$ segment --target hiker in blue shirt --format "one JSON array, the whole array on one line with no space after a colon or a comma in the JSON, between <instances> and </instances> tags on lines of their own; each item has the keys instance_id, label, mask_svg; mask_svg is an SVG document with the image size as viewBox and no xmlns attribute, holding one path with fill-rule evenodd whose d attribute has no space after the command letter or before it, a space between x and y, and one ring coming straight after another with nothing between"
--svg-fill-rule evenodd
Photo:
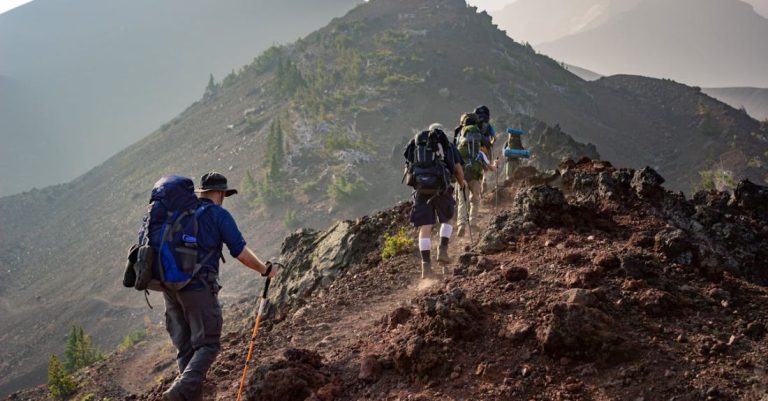
<instances>
[{"instance_id":1,"label":"hiker in blue shirt","mask_svg":"<svg viewBox=\"0 0 768 401\"><path fill-rule=\"evenodd\" d=\"M210 204L198 218L198 234L197 239L199 247L218 251L216 257L204 258L204 252L198 253L198 263L204 263L197 276L180 291L164 290L164 297L166 309L166 328L177 351L177 361L180 373L172 385L163 395L166 401L185 401L202 400L202 385L208 370L214 361L221 347L220 340L223 321L221 307L218 301L218 293L221 287L218 283L219 258L223 259L222 248L226 243L230 255L238 260L244 265L260 273L265 277L274 277L279 269L270 263L263 263L248 247L233 217L222 205L225 197L236 194L237 190L228 187L226 178L219 173L211 172L201 176L201 187L197 189L200 205Z\"/></svg>"},{"instance_id":2,"label":"hiker in blue shirt","mask_svg":"<svg viewBox=\"0 0 768 401\"><path fill-rule=\"evenodd\" d=\"M437 260L443 267L443 274L447 274L447 265L450 261L448 254L448 244L453 231L452 221L455 214L455 202L453 194L454 189L452 184L455 179L461 188L465 185L462 166L463 160L456 148L444 133L442 125L434 123L427 130L420 133L408 144L404 152L409 174L409 185L414 186L413 199L413 206L410 218L413 225L419 229L419 248L421 255L422 278L429 278L434 275L431 266L431 230L433 225L440 221L441 225L439 234L441 238L437 254ZM437 168L438 174L442 176L437 186L426 188L418 182L430 182L429 178L434 176L432 168ZM419 153L423 157L427 155L428 161L420 160Z\"/></svg>"}]
</instances>

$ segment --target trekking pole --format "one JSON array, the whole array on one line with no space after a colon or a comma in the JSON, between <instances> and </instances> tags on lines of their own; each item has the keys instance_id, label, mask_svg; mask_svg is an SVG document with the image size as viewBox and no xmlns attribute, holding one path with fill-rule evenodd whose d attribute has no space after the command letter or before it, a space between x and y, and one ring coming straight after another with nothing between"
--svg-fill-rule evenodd
<instances>
[{"instance_id":1,"label":"trekking pole","mask_svg":"<svg viewBox=\"0 0 768 401\"><path fill-rule=\"evenodd\" d=\"M268 303L267 295L271 280L271 278L267 277L263 290L252 333L249 344L249 347L243 372L237 396L237 401L240 401L245 384L247 373L252 356L255 342L260 325L261 319L267 307ZM281 264L272 262L272 264L282 269L285 267Z\"/></svg>"},{"instance_id":2,"label":"trekking pole","mask_svg":"<svg viewBox=\"0 0 768 401\"><path fill-rule=\"evenodd\" d=\"M497 156L496 159L497 163L496 170L494 173L495 179L495 193L494 210L497 210L498 206L498 202L499 196L498 191L499 193L499 187L498 183L499 181L498 177L499 173L498 162L499 158Z\"/></svg>"},{"instance_id":3,"label":"trekking pole","mask_svg":"<svg viewBox=\"0 0 768 401\"><path fill-rule=\"evenodd\" d=\"M470 243L473 243L471 224L469 217L470 216L469 209L470 206L468 201L467 190L467 186L465 185L462 189L462 194L464 202L467 221L468 232L469 234L470 239Z\"/></svg>"}]
</instances>

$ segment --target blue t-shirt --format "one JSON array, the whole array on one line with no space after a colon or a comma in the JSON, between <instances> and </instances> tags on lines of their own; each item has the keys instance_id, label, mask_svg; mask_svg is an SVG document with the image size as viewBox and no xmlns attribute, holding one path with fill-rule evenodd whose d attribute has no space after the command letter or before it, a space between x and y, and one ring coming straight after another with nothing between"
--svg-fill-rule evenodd
<instances>
[{"instance_id":1,"label":"blue t-shirt","mask_svg":"<svg viewBox=\"0 0 768 401\"><path fill-rule=\"evenodd\" d=\"M231 256L235 259L244 250L246 243L232 215L225 209L221 206L215 205L210 199L200 198L200 205L207 205L206 209L200 216L198 220L198 235L197 237L198 245L203 251L198 251L198 262L202 262L210 250L220 251L225 243ZM209 257L200 272L213 272L218 274L220 257L218 253Z\"/></svg>"}]
</instances>

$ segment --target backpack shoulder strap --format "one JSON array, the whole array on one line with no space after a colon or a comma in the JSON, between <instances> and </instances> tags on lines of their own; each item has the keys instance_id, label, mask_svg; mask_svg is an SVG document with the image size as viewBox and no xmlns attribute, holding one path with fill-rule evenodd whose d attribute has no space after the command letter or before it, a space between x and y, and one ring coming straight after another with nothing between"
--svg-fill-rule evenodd
<instances>
[{"instance_id":1,"label":"backpack shoulder strap","mask_svg":"<svg viewBox=\"0 0 768 401\"><path fill-rule=\"evenodd\" d=\"M206 203L199 205L195 212L195 220L196 228L198 223L198 219L208 210L212 207L217 205L211 203ZM219 248L210 250L208 254L203 258L200 263L201 265L208 261L212 255L216 254L220 257L223 263L227 263L226 262L223 255L222 249L220 246Z\"/></svg>"}]
</instances>

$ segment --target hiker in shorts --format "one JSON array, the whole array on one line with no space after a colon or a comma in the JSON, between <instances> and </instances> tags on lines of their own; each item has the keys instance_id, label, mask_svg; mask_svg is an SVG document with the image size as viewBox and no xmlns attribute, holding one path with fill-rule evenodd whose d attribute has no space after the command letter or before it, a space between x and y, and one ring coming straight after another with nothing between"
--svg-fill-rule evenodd
<instances>
[{"instance_id":1,"label":"hiker in shorts","mask_svg":"<svg viewBox=\"0 0 768 401\"><path fill-rule=\"evenodd\" d=\"M442 125L435 123L430 125L429 129L420 133L407 145L404 154L409 185L414 187L412 208L410 222L419 229L419 248L421 256L422 279L435 276L431 267L431 229L437 222L441 223L439 234L440 240L436 259L442 266L442 273L447 275L447 265L450 261L448 246L453 230L452 220L455 214L455 206L453 181L456 181L460 187L465 187L461 156L445 134Z\"/></svg>"},{"instance_id":2,"label":"hiker in shorts","mask_svg":"<svg viewBox=\"0 0 768 401\"><path fill-rule=\"evenodd\" d=\"M466 200L464 194L458 197L458 236L463 238L469 225L473 232L477 229L477 222L481 206L482 182L486 171L496 171L498 160L491 160L491 151L493 144L493 140L481 130L483 124L475 113L465 113L462 117L460 127L455 138L458 150L464 162L464 175L469 193Z\"/></svg>"},{"instance_id":3,"label":"hiker in shorts","mask_svg":"<svg viewBox=\"0 0 768 401\"><path fill-rule=\"evenodd\" d=\"M239 260L242 264L266 277L274 277L278 272L277 266L262 262L248 247L233 217L222 205L225 198L237 193L237 189L228 188L227 180L222 174L212 172L202 175L200 187L194 191L198 193L200 206L210 204L198 218L197 245L203 249L218 250L218 254L209 258L204 258L201 252L198 256L198 263L203 263L203 267L190 283L178 291L167 290L163 291L166 310L166 328L177 351L177 361L180 374L169 389L162 394L167 401L191 401L202 400L202 385L208 370L214 361L221 348L220 341L223 320L221 307L218 301L218 293L221 287L218 283L219 259L223 260L222 247L225 243L231 256Z\"/></svg>"}]
</instances>

